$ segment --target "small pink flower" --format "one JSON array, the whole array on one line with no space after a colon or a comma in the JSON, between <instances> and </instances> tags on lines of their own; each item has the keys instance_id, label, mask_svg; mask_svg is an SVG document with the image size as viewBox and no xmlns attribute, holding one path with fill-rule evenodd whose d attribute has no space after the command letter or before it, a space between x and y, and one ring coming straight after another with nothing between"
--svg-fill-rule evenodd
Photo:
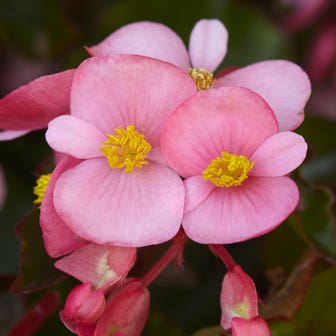
<instances>
[{"instance_id":1,"label":"small pink flower","mask_svg":"<svg viewBox=\"0 0 336 336\"><path fill-rule=\"evenodd\" d=\"M178 174L168 167L161 153L160 142L161 129L169 114L187 98L196 93L194 82L185 72L170 64L140 56L118 55L107 57L94 57L83 62L77 70L73 82L71 96L71 115L58 117L50 123L46 136L49 144L54 149L82 160L79 164L60 175L57 179L53 193L53 204L58 215L74 233L86 240L99 244L108 244L134 247L160 243L171 239L178 231L183 214L184 196L183 184Z\"/></svg>"},{"instance_id":2,"label":"small pink flower","mask_svg":"<svg viewBox=\"0 0 336 336\"><path fill-rule=\"evenodd\" d=\"M89 327L97 321L103 313L105 308L105 299L104 294L102 290L93 290L90 283L86 283L77 286L73 288L67 298L65 303L64 308L60 313L61 319L66 326L72 331L77 332L77 328L81 329L89 326Z\"/></svg>"},{"instance_id":3,"label":"small pink flower","mask_svg":"<svg viewBox=\"0 0 336 336\"><path fill-rule=\"evenodd\" d=\"M261 97L248 89L232 87L201 91L178 107L168 119L162 132L162 149L168 163L185 179L186 201L182 224L188 237L200 243L221 244L242 241L265 234L280 224L295 208L299 199L299 192L294 182L286 175L302 163L306 154L307 145L301 136L291 132L278 132L278 124L271 109Z\"/></svg>"},{"instance_id":4,"label":"small pink flower","mask_svg":"<svg viewBox=\"0 0 336 336\"><path fill-rule=\"evenodd\" d=\"M232 319L232 336L271 336L271 333L267 324L262 318L258 317L256 317L250 320L239 318L238 319L237 317Z\"/></svg>"},{"instance_id":5,"label":"small pink flower","mask_svg":"<svg viewBox=\"0 0 336 336\"><path fill-rule=\"evenodd\" d=\"M117 30L100 43L87 49L93 55L107 55L117 53L138 54L157 58L174 64L187 71L192 66L196 72L194 77L206 82L205 88L212 87L212 74L220 64L225 56L227 51L228 34L226 29L220 21L214 19L208 20L203 19L196 23L191 33L189 43L189 54L180 37L171 29L160 23L143 21L126 25ZM303 109L311 93L310 81L304 71L298 66L291 62L283 60L270 60L256 63L229 73L215 80L214 87L231 86L246 87L261 95L272 108L277 118L282 131L295 129L304 119Z\"/></svg>"},{"instance_id":6,"label":"small pink flower","mask_svg":"<svg viewBox=\"0 0 336 336\"><path fill-rule=\"evenodd\" d=\"M5 201L7 191L6 189L5 176L1 166L0 167L0 210L3 206Z\"/></svg>"}]
</instances>

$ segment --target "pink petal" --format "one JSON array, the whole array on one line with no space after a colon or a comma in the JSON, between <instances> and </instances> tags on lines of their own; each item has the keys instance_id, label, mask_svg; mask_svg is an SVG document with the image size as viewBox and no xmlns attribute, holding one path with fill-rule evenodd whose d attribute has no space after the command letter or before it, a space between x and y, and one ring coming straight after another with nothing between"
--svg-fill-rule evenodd
<instances>
[{"instance_id":1,"label":"pink petal","mask_svg":"<svg viewBox=\"0 0 336 336\"><path fill-rule=\"evenodd\" d=\"M174 64L182 69L187 70L190 66L188 53L181 38L172 30L166 26L160 23L144 21L142 22L137 22L126 25L114 32L100 43L87 49L91 55L96 56L118 54L135 54L154 58Z\"/></svg>"},{"instance_id":2,"label":"pink petal","mask_svg":"<svg viewBox=\"0 0 336 336\"><path fill-rule=\"evenodd\" d=\"M194 209L206 199L215 188L215 186L210 182L205 181L201 175L197 175L186 179L184 183L186 195L184 212L187 213Z\"/></svg>"},{"instance_id":3,"label":"pink petal","mask_svg":"<svg viewBox=\"0 0 336 336\"><path fill-rule=\"evenodd\" d=\"M233 318L232 323L232 336L271 336L271 333L267 324L263 319L259 317L255 317L254 319L250 320L243 319L239 318Z\"/></svg>"},{"instance_id":4,"label":"pink petal","mask_svg":"<svg viewBox=\"0 0 336 336\"><path fill-rule=\"evenodd\" d=\"M299 193L297 187L293 181L287 177L250 177L239 187L224 188L217 187L208 197L205 201L196 208L185 215L182 223L186 233L191 239L200 243L211 244L223 244L244 241L264 234L274 229L294 211L299 199Z\"/></svg>"},{"instance_id":5,"label":"pink petal","mask_svg":"<svg viewBox=\"0 0 336 336\"><path fill-rule=\"evenodd\" d=\"M192 66L195 68L204 68L210 72L214 72L225 57L227 51L228 33L224 25L219 20L215 19L207 20L203 19L196 23L191 33L189 43L189 49Z\"/></svg>"},{"instance_id":6,"label":"pink petal","mask_svg":"<svg viewBox=\"0 0 336 336\"><path fill-rule=\"evenodd\" d=\"M1 131L0 129L0 141L6 141L15 139L25 135L26 134L30 132L30 130L16 131Z\"/></svg>"},{"instance_id":7,"label":"pink petal","mask_svg":"<svg viewBox=\"0 0 336 336\"><path fill-rule=\"evenodd\" d=\"M70 88L75 70L73 69L51 75L39 77L28 84L20 87L7 95L0 100L0 128L8 130L33 130L46 128L49 121L59 115L69 113Z\"/></svg>"},{"instance_id":8,"label":"pink petal","mask_svg":"<svg viewBox=\"0 0 336 336\"><path fill-rule=\"evenodd\" d=\"M97 289L102 289L104 290L112 286L112 285L125 279L128 273L134 264L136 259L136 248L118 247L103 245L89 244L76 250L72 253L55 262L55 267L72 276L84 283L89 282Z\"/></svg>"},{"instance_id":9,"label":"pink petal","mask_svg":"<svg viewBox=\"0 0 336 336\"><path fill-rule=\"evenodd\" d=\"M193 79L186 73L173 65L156 60L140 56L128 55L114 55L116 56L94 57L83 62L77 70L72 89L72 99L71 104L72 114L93 124L104 134L113 133L115 128L126 127L132 124L140 133L144 134L148 142L154 147L159 145L159 139L162 126L168 115L187 98L196 93L196 88Z\"/></svg>"},{"instance_id":10,"label":"pink petal","mask_svg":"<svg viewBox=\"0 0 336 336\"><path fill-rule=\"evenodd\" d=\"M233 269L229 269L225 275L222 284L222 288L220 298L222 314L221 317L221 326L225 329L230 329L231 327L232 318L239 317L246 319L250 319L258 316L258 299L256 289L254 282L242 269L238 264Z\"/></svg>"},{"instance_id":11,"label":"pink petal","mask_svg":"<svg viewBox=\"0 0 336 336\"><path fill-rule=\"evenodd\" d=\"M40 224L42 232L45 248L50 257L56 258L68 253L86 244L86 242L76 235L59 216L56 212L54 206L53 194L56 181L63 172L73 167L81 161L79 161L69 157L65 157L57 166L53 172L51 177L41 206L40 219Z\"/></svg>"},{"instance_id":12,"label":"pink petal","mask_svg":"<svg viewBox=\"0 0 336 336\"><path fill-rule=\"evenodd\" d=\"M1 166L0 167L0 211L3 206L4 205L7 192L6 184L5 180L5 176Z\"/></svg>"},{"instance_id":13,"label":"pink petal","mask_svg":"<svg viewBox=\"0 0 336 336\"><path fill-rule=\"evenodd\" d=\"M79 159L99 157L103 156L103 153L98 150L102 147L103 143L107 138L103 133L94 126L86 121L71 115L67 115L58 117L50 122L46 134L46 139L48 143L54 150L68 154Z\"/></svg>"},{"instance_id":14,"label":"pink petal","mask_svg":"<svg viewBox=\"0 0 336 336\"><path fill-rule=\"evenodd\" d=\"M205 91L201 91L181 105L168 119L162 132L162 150L169 164L184 177L188 177L201 174L211 161L217 157L224 151L234 154L250 156L264 140L278 131L277 124L272 111L260 96L245 88L221 88Z\"/></svg>"},{"instance_id":15,"label":"pink petal","mask_svg":"<svg viewBox=\"0 0 336 336\"><path fill-rule=\"evenodd\" d=\"M257 149L250 158L250 161L254 161L255 165L249 173L252 176L282 176L289 173L300 165L306 157L307 145L303 137L297 134L290 132L282 132L277 134L276 134L269 138L263 143Z\"/></svg>"},{"instance_id":16,"label":"pink petal","mask_svg":"<svg viewBox=\"0 0 336 336\"><path fill-rule=\"evenodd\" d=\"M104 158L86 160L74 168L64 173L57 182L54 194L56 209L63 219L78 235L98 244L108 244L133 247L162 243L172 238L179 229L183 213L184 199L184 191L183 184L179 176L167 167L152 163L128 174L121 169L111 169Z\"/></svg>"},{"instance_id":17,"label":"pink petal","mask_svg":"<svg viewBox=\"0 0 336 336\"><path fill-rule=\"evenodd\" d=\"M311 87L309 79L305 72L301 68L295 64L287 61L279 60L273 60L269 61L265 61L253 64L230 73L227 75L218 79L215 83L215 87L228 86L236 86L249 88L262 96L267 102L273 110L278 120L280 129L282 131L290 130L294 129L302 122L304 117L303 110L311 92Z\"/></svg>"}]
</instances>

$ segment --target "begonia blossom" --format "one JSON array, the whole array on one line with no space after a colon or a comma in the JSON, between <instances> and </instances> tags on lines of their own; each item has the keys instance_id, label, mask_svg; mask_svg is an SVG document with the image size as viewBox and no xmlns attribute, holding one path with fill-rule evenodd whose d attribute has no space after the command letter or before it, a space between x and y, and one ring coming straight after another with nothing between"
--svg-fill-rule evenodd
<instances>
[{"instance_id":1,"label":"begonia blossom","mask_svg":"<svg viewBox=\"0 0 336 336\"><path fill-rule=\"evenodd\" d=\"M243 241L267 233L284 221L295 208L299 199L298 189L293 180L286 176L304 160L306 154L307 146L303 138L292 132L279 132L279 128L273 112L265 101L260 96L245 88L228 87L199 92L178 107L169 117L162 132L162 149L167 161L185 180L186 197L185 212L182 223L185 232L192 239L200 243L221 244Z\"/></svg>"},{"instance_id":2,"label":"begonia blossom","mask_svg":"<svg viewBox=\"0 0 336 336\"><path fill-rule=\"evenodd\" d=\"M3 206L5 201L7 191L6 187L5 178L1 165L0 167L0 210Z\"/></svg>"},{"instance_id":3,"label":"begonia blossom","mask_svg":"<svg viewBox=\"0 0 336 336\"><path fill-rule=\"evenodd\" d=\"M199 89L207 89L211 87L234 86L249 88L262 96L272 108L277 118L282 131L295 129L303 120L303 110L311 91L310 82L305 72L298 66L291 62L283 60L269 60L256 63L231 72L222 76L214 81L213 73L221 63L227 52L228 34L226 28L219 20L213 19L207 20L203 19L196 23L191 33L189 41L189 54L180 37L171 29L160 23L146 21L131 23L120 28L98 44L87 49L91 55L107 55L117 53L138 54L157 58L174 64L189 72L194 79Z\"/></svg>"},{"instance_id":4,"label":"begonia blossom","mask_svg":"<svg viewBox=\"0 0 336 336\"><path fill-rule=\"evenodd\" d=\"M173 65L147 57L127 55L114 55L116 56L94 57L83 62L76 71L72 85L71 98L71 115L59 117L50 122L46 137L49 144L54 150L65 153L83 161L64 172L58 177L53 192L53 204L57 213L70 229L81 238L95 243L134 247L160 243L170 239L178 232L183 214L184 198L184 189L182 181L178 174L168 167L161 153L160 142L161 129L169 114L187 98L196 93L194 82L185 72Z\"/></svg>"},{"instance_id":5,"label":"begonia blossom","mask_svg":"<svg viewBox=\"0 0 336 336\"><path fill-rule=\"evenodd\" d=\"M269 328L267 324L262 318L258 317L256 317L250 320L243 319L241 318L236 317L232 319L232 336L271 336L271 333Z\"/></svg>"}]
</instances>

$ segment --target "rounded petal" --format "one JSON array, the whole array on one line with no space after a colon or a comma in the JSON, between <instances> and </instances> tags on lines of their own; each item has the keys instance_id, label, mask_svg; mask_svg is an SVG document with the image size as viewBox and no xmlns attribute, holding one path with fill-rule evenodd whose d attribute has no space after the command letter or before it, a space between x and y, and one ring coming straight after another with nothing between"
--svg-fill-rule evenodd
<instances>
[{"instance_id":1,"label":"rounded petal","mask_svg":"<svg viewBox=\"0 0 336 336\"><path fill-rule=\"evenodd\" d=\"M100 43L97 45L87 48L90 54L94 56L118 54L133 54L151 57L174 64L182 69L186 70L190 67L189 56L182 40L175 32L166 26L160 23L144 21L142 22L137 22L126 25L118 29Z\"/></svg>"},{"instance_id":2,"label":"rounded petal","mask_svg":"<svg viewBox=\"0 0 336 336\"><path fill-rule=\"evenodd\" d=\"M236 86L249 88L262 96L271 107L275 114L279 123L279 127L281 131L285 131L294 129L302 122L304 117L303 110L311 92L311 85L307 74L298 66L292 62L281 60L272 60L256 63L239 69L225 76L218 79L215 83L215 87L228 86Z\"/></svg>"},{"instance_id":3,"label":"rounded petal","mask_svg":"<svg viewBox=\"0 0 336 336\"><path fill-rule=\"evenodd\" d=\"M64 116L61 116L55 119L50 122L46 134L46 139L49 145L56 151L68 154L79 159L99 157L103 156L103 153L98 150L102 147L103 143L106 139L105 135L93 125L84 120L83 120L71 115Z\"/></svg>"},{"instance_id":4,"label":"rounded petal","mask_svg":"<svg viewBox=\"0 0 336 336\"><path fill-rule=\"evenodd\" d=\"M76 250L75 251L59 260L55 263L55 267L72 276L84 283L92 283L95 289L102 289L104 290L112 286L112 285L125 279L128 273L135 263L136 257L136 248L119 247L106 245L89 244Z\"/></svg>"},{"instance_id":5,"label":"rounded petal","mask_svg":"<svg viewBox=\"0 0 336 336\"><path fill-rule=\"evenodd\" d=\"M211 182L205 181L201 175L197 175L186 179L185 178L184 183L186 195L184 212L187 213L194 209L206 199L215 188L215 187Z\"/></svg>"},{"instance_id":6,"label":"rounded petal","mask_svg":"<svg viewBox=\"0 0 336 336\"><path fill-rule=\"evenodd\" d=\"M248 320L236 317L232 319L232 336L239 336L243 335L256 336L271 336L271 333L267 324L263 319L259 317L255 317L254 319Z\"/></svg>"},{"instance_id":7,"label":"rounded petal","mask_svg":"<svg viewBox=\"0 0 336 336\"><path fill-rule=\"evenodd\" d=\"M47 127L48 122L59 115L69 113L70 99L70 89L75 71L74 69L50 75L39 77L28 84L20 87L7 95L0 100L0 129L11 130L33 130L45 128Z\"/></svg>"},{"instance_id":8,"label":"rounded petal","mask_svg":"<svg viewBox=\"0 0 336 336\"><path fill-rule=\"evenodd\" d=\"M182 181L178 175L167 167L152 163L128 174L121 169L111 169L104 158L86 160L77 166L63 174L59 179L56 185L54 194L55 206L59 214L75 233L88 240L100 244L110 244L120 246L134 247L162 243L172 238L178 231L182 218L184 202L184 190Z\"/></svg>"},{"instance_id":9,"label":"rounded petal","mask_svg":"<svg viewBox=\"0 0 336 336\"><path fill-rule=\"evenodd\" d=\"M191 33L189 43L189 49L192 66L195 68L204 68L210 72L214 72L226 55L228 39L228 33L224 25L218 19L212 19L208 20L204 19L196 23Z\"/></svg>"},{"instance_id":10,"label":"rounded petal","mask_svg":"<svg viewBox=\"0 0 336 336\"><path fill-rule=\"evenodd\" d=\"M193 240L200 243L209 244L222 244L233 243L247 240L264 234L272 230L288 217L291 212L294 211L299 199L299 193L296 185L289 177L249 177L240 187L222 188L217 188L209 195L207 199L196 208L185 215L182 224L187 235Z\"/></svg>"},{"instance_id":11,"label":"rounded petal","mask_svg":"<svg viewBox=\"0 0 336 336\"><path fill-rule=\"evenodd\" d=\"M196 87L192 78L186 73L173 65L145 57L130 55L114 55L116 56L94 57L83 62L77 70L72 89L71 98L72 96L71 107L72 114L93 124L104 134L113 133L115 128L126 127L132 124L141 133L145 135L147 141L154 147L159 145L159 139L162 126L168 115L187 98L196 93Z\"/></svg>"},{"instance_id":12,"label":"rounded petal","mask_svg":"<svg viewBox=\"0 0 336 336\"><path fill-rule=\"evenodd\" d=\"M0 131L0 141L6 141L15 139L25 135L26 134L30 132L30 130L21 130L19 131Z\"/></svg>"},{"instance_id":13,"label":"rounded petal","mask_svg":"<svg viewBox=\"0 0 336 336\"><path fill-rule=\"evenodd\" d=\"M278 131L278 126L272 111L266 103L260 96L245 88L222 88L202 91L179 106L166 122L162 132L161 148L169 164L184 177L188 177L201 174L211 161L217 157L224 151L233 154L250 156L264 140Z\"/></svg>"},{"instance_id":14,"label":"rounded petal","mask_svg":"<svg viewBox=\"0 0 336 336\"><path fill-rule=\"evenodd\" d=\"M255 163L252 169L249 173L250 176L282 176L288 174L300 165L306 157L307 145L303 137L292 132L282 132L276 134L269 138L263 143L257 149L250 158L250 161L254 161Z\"/></svg>"},{"instance_id":15,"label":"rounded petal","mask_svg":"<svg viewBox=\"0 0 336 336\"><path fill-rule=\"evenodd\" d=\"M77 165L81 161L79 161L67 156L58 164L53 172L41 205L40 218L40 224L45 248L50 257L56 258L68 253L86 244L86 242L75 234L59 216L56 212L54 206L53 194L56 181L63 172Z\"/></svg>"}]
</instances>

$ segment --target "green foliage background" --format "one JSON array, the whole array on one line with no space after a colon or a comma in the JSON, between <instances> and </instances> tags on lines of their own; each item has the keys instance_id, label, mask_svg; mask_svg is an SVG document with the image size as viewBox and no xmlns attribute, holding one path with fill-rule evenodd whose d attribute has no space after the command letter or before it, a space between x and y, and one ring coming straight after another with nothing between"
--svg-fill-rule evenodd
<instances>
[{"instance_id":1,"label":"green foliage background","mask_svg":"<svg viewBox=\"0 0 336 336\"><path fill-rule=\"evenodd\" d=\"M75 67L88 56L82 46L95 44L121 26L134 21L145 20L159 21L171 27L188 43L189 34L196 21L202 18L219 18L229 30L229 50L222 66L242 66L266 59L287 59L304 66L304 56L315 30L314 24L298 34L285 34L280 25L288 10L278 1L190 0L98 0L94 1L68 0L0 0L0 73L4 79L0 82L0 92L2 96L37 76ZM263 237L228 247L237 261L254 279L264 304L261 308L262 315L270 320L273 336L310 335L336 335L336 241L334 207L334 196L336 181L336 167L335 122L318 116L323 111L307 106L308 113L305 121L297 132L303 134L309 144L309 154L305 164L294 174L303 195L298 211L275 231ZM41 297L46 289L64 277L59 274L46 275L46 271L52 269L53 261L46 257L34 213L24 221L19 232L24 235L26 257L22 276L16 286L17 290L28 292L38 288L43 289L25 297L9 293L9 284L17 277L20 262L19 241L15 233L15 226L32 207L32 190L37 174L48 166L51 153L44 139L44 131L39 131L9 142L0 142L0 163L5 171L8 188L7 202L0 215L0 335L5 335L9 329L32 304ZM185 269L177 272L171 266L151 287L151 314L143 335L219 335L218 328L198 330L207 326L219 325L220 316L219 295L225 268L205 247L188 241L185 256ZM36 335L70 335L55 314ZM161 246L144 249L139 260L148 267L163 250ZM56 288L64 297L75 282L69 279L57 284ZM24 75L19 71L23 67L26 71Z\"/></svg>"}]
</instances>

